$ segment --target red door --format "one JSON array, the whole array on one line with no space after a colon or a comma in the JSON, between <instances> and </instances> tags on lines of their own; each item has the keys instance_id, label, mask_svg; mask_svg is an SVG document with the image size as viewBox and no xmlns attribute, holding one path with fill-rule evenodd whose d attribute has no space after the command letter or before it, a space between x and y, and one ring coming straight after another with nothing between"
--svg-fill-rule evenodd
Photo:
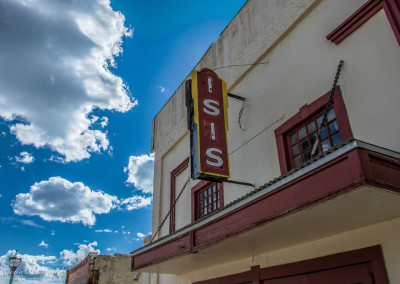
<instances>
[{"instance_id":1,"label":"red door","mask_svg":"<svg viewBox=\"0 0 400 284\"><path fill-rule=\"evenodd\" d=\"M353 265L337 268L304 274L284 277L273 279L264 280L262 283L269 284L373 284L368 268L368 263L363 263L361 264Z\"/></svg>"}]
</instances>

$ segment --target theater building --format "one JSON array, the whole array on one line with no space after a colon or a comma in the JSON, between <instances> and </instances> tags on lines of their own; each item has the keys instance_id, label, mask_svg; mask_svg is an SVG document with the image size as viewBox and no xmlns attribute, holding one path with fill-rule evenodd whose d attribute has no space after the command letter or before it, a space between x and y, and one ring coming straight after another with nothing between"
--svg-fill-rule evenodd
<instances>
[{"instance_id":1,"label":"theater building","mask_svg":"<svg viewBox=\"0 0 400 284\"><path fill-rule=\"evenodd\" d=\"M214 70L226 84L228 96L225 102L198 101L197 108L217 116L226 114L226 139L229 164L229 179L222 182L193 179L191 173L197 157L207 156L211 165L222 167L226 165L216 147L206 153L202 146L195 148L188 117L186 81L192 80L192 95L194 79L191 73L153 120L152 149L155 154L153 210L153 241L131 253L131 269L140 276L139 283L311 283L368 283L373 284L400 283L400 131L400 0L283 0L279 1L249 0L199 62L193 70ZM333 92L331 108L325 111L340 60L344 61L337 88ZM216 119L213 126L197 124L198 135L214 131L219 124ZM216 85L198 77L196 85L208 87ZM319 127L326 112L327 127Z\"/></svg>"}]
</instances>

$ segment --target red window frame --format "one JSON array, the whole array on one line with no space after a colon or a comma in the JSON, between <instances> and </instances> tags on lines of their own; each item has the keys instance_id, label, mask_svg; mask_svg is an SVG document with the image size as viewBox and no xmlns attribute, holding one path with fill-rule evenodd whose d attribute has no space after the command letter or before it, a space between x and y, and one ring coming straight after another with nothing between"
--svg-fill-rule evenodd
<instances>
[{"instance_id":1,"label":"red window frame","mask_svg":"<svg viewBox=\"0 0 400 284\"><path fill-rule=\"evenodd\" d=\"M170 177L170 205L171 211L170 216L169 233L173 233L175 230L175 207L173 207L173 204L175 200L176 194L176 177L185 170L188 166L189 161L189 157L188 157L182 162L171 172Z\"/></svg>"},{"instance_id":2,"label":"red window frame","mask_svg":"<svg viewBox=\"0 0 400 284\"><path fill-rule=\"evenodd\" d=\"M300 111L290 118L275 130L275 134L281 173L284 174L293 168L294 164L290 148L289 135L323 113L325 106L329 99L330 92L327 93L311 103L305 105L298 110ZM341 138L341 142L353 137L347 113L342 96L340 87L338 86L335 91L333 99L333 108L335 112Z\"/></svg>"},{"instance_id":3,"label":"red window frame","mask_svg":"<svg viewBox=\"0 0 400 284\"><path fill-rule=\"evenodd\" d=\"M193 187L191 191L192 198L192 222L198 219L208 215L213 212L223 207L224 206L223 187L223 183L219 183L207 181L201 181ZM211 189L211 193L212 205L216 203L215 210L213 206L211 211L207 210L207 214L200 216L200 201L204 201L204 197L200 199L200 194L205 193L203 192L215 186L216 191L215 192L215 196L219 195L219 206L217 205L218 197L214 199L213 195L214 193ZM207 198L211 197L207 193ZM209 203L207 199L207 206L209 206Z\"/></svg>"}]
</instances>

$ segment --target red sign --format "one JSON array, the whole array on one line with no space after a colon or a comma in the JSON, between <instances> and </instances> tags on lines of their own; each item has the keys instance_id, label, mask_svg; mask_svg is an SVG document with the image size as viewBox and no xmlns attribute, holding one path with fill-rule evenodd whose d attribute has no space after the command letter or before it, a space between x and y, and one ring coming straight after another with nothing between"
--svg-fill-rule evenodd
<instances>
[{"instance_id":1,"label":"red sign","mask_svg":"<svg viewBox=\"0 0 400 284\"><path fill-rule=\"evenodd\" d=\"M228 104L226 83L212 70L205 68L201 70L192 72L192 92L194 125L192 129L192 168L194 166L194 177L207 180L223 180L229 178L229 164L227 142L227 135L228 125L227 110Z\"/></svg>"}]
</instances>

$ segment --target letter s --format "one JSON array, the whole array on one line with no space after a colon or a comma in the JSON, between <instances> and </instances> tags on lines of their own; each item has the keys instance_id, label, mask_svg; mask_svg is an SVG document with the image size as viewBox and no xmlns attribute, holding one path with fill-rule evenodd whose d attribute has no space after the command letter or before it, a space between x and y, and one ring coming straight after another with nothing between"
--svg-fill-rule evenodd
<instances>
[{"instance_id":1,"label":"letter s","mask_svg":"<svg viewBox=\"0 0 400 284\"><path fill-rule=\"evenodd\" d=\"M203 102L203 103L205 107L203 107L204 112L210 115L214 116L218 116L220 114L220 110L216 107L210 104L214 104L218 106L219 106L219 102L211 99L205 99ZM207 109L208 108L210 109Z\"/></svg>"},{"instance_id":2,"label":"letter s","mask_svg":"<svg viewBox=\"0 0 400 284\"><path fill-rule=\"evenodd\" d=\"M206 160L206 164L215 167L221 167L223 164L223 159L219 156L216 155L212 152L216 152L222 155L222 151L220 149L214 148L208 148L206 151L206 156L214 160L216 160L216 162L213 162L207 159Z\"/></svg>"}]
</instances>

